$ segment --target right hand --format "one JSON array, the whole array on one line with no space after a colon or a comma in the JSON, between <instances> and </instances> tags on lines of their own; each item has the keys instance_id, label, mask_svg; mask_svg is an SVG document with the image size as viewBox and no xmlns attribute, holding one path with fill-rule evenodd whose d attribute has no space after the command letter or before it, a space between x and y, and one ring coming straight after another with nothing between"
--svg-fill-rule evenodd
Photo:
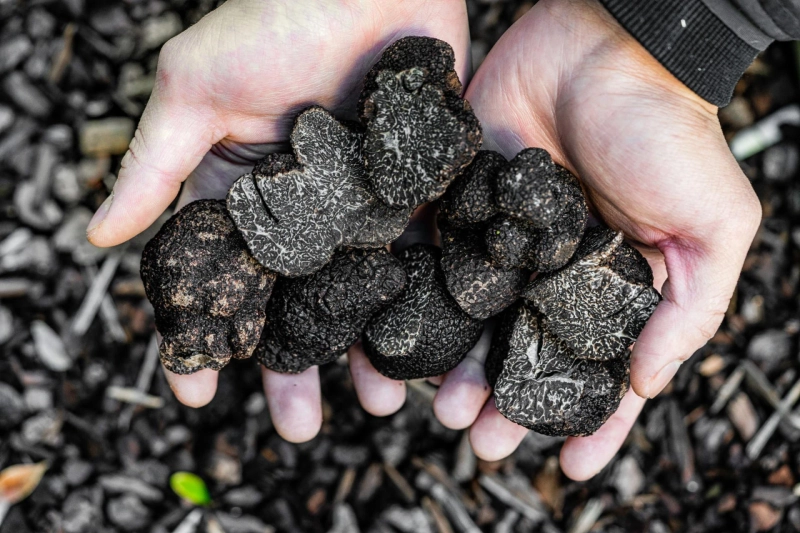
<instances>
[{"instance_id":1,"label":"right hand","mask_svg":"<svg viewBox=\"0 0 800 533\"><path fill-rule=\"evenodd\" d=\"M160 53L155 87L125 157L113 192L96 213L86 232L91 243L104 247L118 245L146 229L169 207L186 181L178 207L200 198L224 198L231 184L268 151L271 143L286 142L297 111L317 103L341 117L353 118L361 80L389 44L407 35L431 36L448 42L455 50L457 74L466 86L470 70L467 10L463 0L408 0L397 2L362 0L323 2L311 0L231 0L167 43ZM263 381L275 428L286 440L299 442L314 438L321 425L321 392L316 366L296 376L264 370ZM405 399L405 384L378 375L358 345L350 350L350 365L356 390L363 407L374 415L387 415L399 409ZM184 377L166 371L168 381L180 402L197 407L207 404L215 395L218 373L206 369Z\"/></svg>"}]
</instances>

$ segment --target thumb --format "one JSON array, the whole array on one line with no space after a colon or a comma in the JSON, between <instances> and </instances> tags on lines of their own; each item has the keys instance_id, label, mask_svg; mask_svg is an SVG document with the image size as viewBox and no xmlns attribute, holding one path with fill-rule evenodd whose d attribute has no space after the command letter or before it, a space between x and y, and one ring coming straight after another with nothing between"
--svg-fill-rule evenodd
<instances>
[{"instance_id":1,"label":"thumb","mask_svg":"<svg viewBox=\"0 0 800 533\"><path fill-rule=\"evenodd\" d=\"M645 398L651 398L659 394L674 376L681 364L706 343L716 332L725 314L737 282L741 266L755 230L749 232L741 231L727 240L718 234L717 250L704 251L696 244L681 243L673 239L659 247L664 255L668 278L661 290L663 298L644 328L634 346L631 362L631 386L638 395Z\"/></svg>"},{"instance_id":2,"label":"thumb","mask_svg":"<svg viewBox=\"0 0 800 533\"><path fill-rule=\"evenodd\" d=\"M199 110L180 103L165 99L157 87L147 105L128 150L122 160L117 181L111 194L96 212L87 229L87 237L92 244L102 247L114 246L130 239L150 226L169 206L179 192L181 184L200 162L205 154L221 137L213 126L213 114L208 110Z\"/></svg>"}]
</instances>

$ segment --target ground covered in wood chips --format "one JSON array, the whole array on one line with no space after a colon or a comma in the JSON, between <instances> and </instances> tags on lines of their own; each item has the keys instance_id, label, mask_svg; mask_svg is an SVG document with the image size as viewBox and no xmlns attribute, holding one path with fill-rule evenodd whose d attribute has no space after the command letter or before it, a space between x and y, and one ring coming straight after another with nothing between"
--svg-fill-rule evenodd
<instances>
[{"instance_id":1,"label":"ground covered in wood chips","mask_svg":"<svg viewBox=\"0 0 800 533\"><path fill-rule=\"evenodd\" d=\"M0 533L57 532L173 532L192 515L204 519L188 531L226 533L360 531L622 532L800 531L800 411L793 411L797 397L800 276L800 128L784 128L784 141L742 162L762 201L766 215L723 326L711 342L684 365L668 391L648 404L615 462L588 483L574 483L561 476L557 462L559 440L530 434L512 457L490 465L475 459L462 432L446 430L434 419L430 406L433 390L428 384L411 384L406 408L386 419L372 418L358 406L346 366L334 364L322 369L325 420L322 433L310 443L295 446L282 441L272 428L253 360L232 362L221 376L219 393L210 405L197 411L178 405L158 368L152 308L147 303L137 269L142 247L154 232L112 250L99 250L85 242L84 226L105 197L153 84L158 48L215 6L213 0L40 0L24 2L0 1L0 416L0 467L46 460L50 467L36 491L6 514ZM792 44L772 46L748 71L721 117L728 136L798 100L797 56ZM500 0L469 0L475 67L500 35L532 3ZM171 472L194 471L208 482L214 506L192 514L167 486Z\"/></svg>"}]
</instances>

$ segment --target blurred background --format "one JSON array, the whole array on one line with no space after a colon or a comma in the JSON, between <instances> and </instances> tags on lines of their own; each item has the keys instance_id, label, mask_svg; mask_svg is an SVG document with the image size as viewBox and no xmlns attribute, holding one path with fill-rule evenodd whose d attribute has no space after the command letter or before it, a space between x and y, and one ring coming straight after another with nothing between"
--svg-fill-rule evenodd
<instances>
[{"instance_id":1,"label":"blurred background","mask_svg":"<svg viewBox=\"0 0 800 533\"><path fill-rule=\"evenodd\" d=\"M476 460L463 433L446 429L434 419L430 406L434 390L428 383L411 383L406 407L394 416L377 420L359 409L346 366L337 363L322 368L325 420L321 434L308 444L292 445L279 438L272 428L254 361L235 361L222 373L215 401L200 410L185 408L174 400L159 367L152 312L137 271L142 246L157 229L115 249L96 249L85 240L85 228L93 211L105 199L153 84L159 46L217 6L213 0L0 0L0 433L0 533L171 532L253 533L278 532L625 532L800 531L800 410L793 410L800 393L798 286L800 282L800 110L798 106L798 50L793 43L775 44L757 59L737 86L735 99L719 114L735 152L761 198L765 216L722 327L711 342L682 367L670 388L647 405L617 459L589 483L572 483L560 473L557 456L561 440L530 434L512 457L492 464ZM534 2L469 0L474 62L477 68L495 41ZM171 474L193 471L202 481L171 484Z\"/></svg>"}]
</instances>

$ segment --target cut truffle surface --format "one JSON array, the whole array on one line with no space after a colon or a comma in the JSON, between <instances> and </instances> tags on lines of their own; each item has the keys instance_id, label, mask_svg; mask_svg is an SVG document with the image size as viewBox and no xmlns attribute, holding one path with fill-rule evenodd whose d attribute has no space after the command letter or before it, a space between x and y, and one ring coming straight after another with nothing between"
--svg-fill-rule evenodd
<instances>
[{"instance_id":1,"label":"cut truffle surface","mask_svg":"<svg viewBox=\"0 0 800 533\"><path fill-rule=\"evenodd\" d=\"M394 379L412 379L440 375L455 367L478 340L483 328L482 323L466 314L458 305L446 289L444 275L440 267L441 253L436 246L416 244L401 252L398 257L408 275L408 284L395 302L372 319L365 329L363 339L365 351L374 367L382 374Z\"/></svg>"},{"instance_id":2,"label":"cut truffle surface","mask_svg":"<svg viewBox=\"0 0 800 533\"><path fill-rule=\"evenodd\" d=\"M387 205L412 209L442 195L449 184L472 160L480 147L482 136L479 122L467 101L460 97L461 85L455 72L453 50L448 44L431 38L409 37L395 42L384 53L382 58L367 75L361 98L361 117L366 129L364 143L364 161L373 191Z\"/></svg>"},{"instance_id":3,"label":"cut truffle surface","mask_svg":"<svg viewBox=\"0 0 800 533\"><path fill-rule=\"evenodd\" d=\"M453 182L439 201L440 219L455 227L466 227L485 223L499 213L494 201L493 192L493 183L496 175L507 163L504 157L496 152L482 149L477 155L462 175Z\"/></svg>"},{"instance_id":4,"label":"cut truffle surface","mask_svg":"<svg viewBox=\"0 0 800 533\"><path fill-rule=\"evenodd\" d=\"M244 240L229 216L223 201L201 200L187 205L165 223L158 233L145 247L141 263L141 275L148 298L154 307L156 326L163 338L159 353L164 366L173 373L189 374L202 369L220 370L233 358L246 358L251 355L260 338L265 318L265 309L276 276L257 262L251 255Z\"/></svg>"},{"instance_id":5,"label":"cut truffle surface","mask_svg":"<svg viewBox=\"0 0 800 533\"><path fill-rule=\"evenodd\" d=\"M368 320L397 297L406 284L406 275L399 261L384 248L374 250L344 249L336 252L331 262L312 275L296 278L278 278L273 296L267 307L267 320L256 354L263 365L278 372L297 373L315 365L320 365L333 361L357 341Z\"/></svg>"},{"instance_id":6,"label":"cut truffle surface","mask_svg":"<svg viewBox=\"0 0 800 533\"><path fill-rule=\"evenodd\" d=\"M629 385L629 358L600 361L581 359L566 344L547 329L542 316L528 303L521 301L503 313L485 364L488 383L494 387L495 401L498 411L511 421L540 433L553 436L582 436L594 433L616 410Z\"/></svg>"},{"instance_id":7,"label":"cut truffle surface","mask_svg":"<svg viewBox=\"0 0 800 533\"><path fill-rule=\"evenodd\" d=\"M228 207L237 226L242 233L252 253L264 266L285 276L301 276L313 273L328 262L336 249L343 246L380 247L400 236L408 221L410 210L389 207L375 197L368 186L361 155L361 135L338 121L327 111L319 107L311 107L299 115L291 135L291 143L296 155L270 154L255 167L254 173L243 176L235 182L228 194Z\"/></svg>"},{"instance_id":8,"label":"cut truffle surface","mask_svg":"<svg viewBox=\"0 0 800 533\"><path fill-rule=\"evenodd\" d=\"M628 357L628 349L638 336L660 300L660 294L652 287L653 275L647 262L637 250L625 242L623 234L603 227L597 227L589 230L570 263L558 271L540 275L525 289L524 297L534 304L545 316L546 327L582 358L601 360Z\"/></svg>"}]
</instances>

